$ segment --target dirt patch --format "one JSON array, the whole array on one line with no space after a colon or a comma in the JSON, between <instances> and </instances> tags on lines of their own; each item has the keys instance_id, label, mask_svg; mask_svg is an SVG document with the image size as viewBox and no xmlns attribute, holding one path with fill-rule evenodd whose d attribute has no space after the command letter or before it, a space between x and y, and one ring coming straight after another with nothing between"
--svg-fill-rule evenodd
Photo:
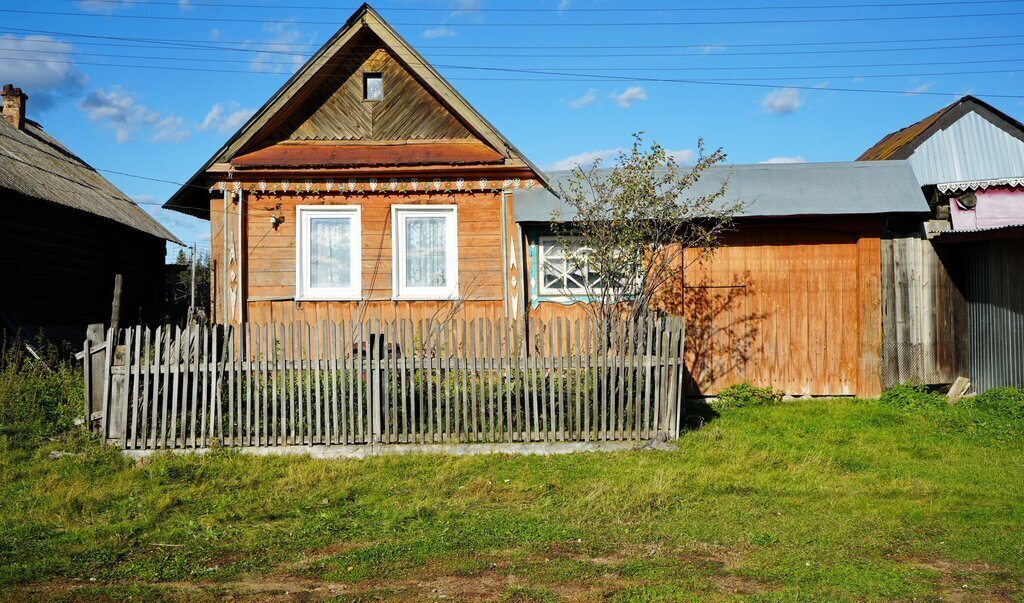
<instances>
[{"instance_id":1,"label":"dirt patch","mask_svg":"<svg viewBox=\"0 0 1024 603\"><path fill-rule=\"evenodd\" d=\"M778 589L777 586L745 577L733 575L712 575L708 577L714 584L717 590L724 594L735 595L752 595L770 592Z\"/></svg>"},{"instance_id":2,"label":"dirt patch","mask_svg":"<svg viewBox=\"0 0 1024 603\"><path fill-rule=\"evenodd\" d=\"M935 593L940 600L958 602L988 601L1007 602L1014 601L1016 596L1024 590L1024 585L1004 571L992 565L982 562L960 562L944 559L904 558L903 562L914 567L938 573L938 576L932 579Z\"/></svg>"}]
</instances>

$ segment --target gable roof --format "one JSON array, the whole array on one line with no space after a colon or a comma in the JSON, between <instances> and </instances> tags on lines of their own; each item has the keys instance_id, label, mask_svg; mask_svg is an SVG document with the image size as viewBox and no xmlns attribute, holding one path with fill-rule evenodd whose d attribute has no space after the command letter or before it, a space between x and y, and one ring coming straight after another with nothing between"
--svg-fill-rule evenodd
<instances>
[{"instance_id":1,"label":"gable roof","mask_svg":"<svg viewBox=\"0 0 1024 603\"><path fill-rule=\"evenodd\" d=\"M54 203L99 216L162 239L181 244L177 238L98 172L44 131L38 123L26 119L24 129L19 129L0 118L0 190L6 190L44 201Z\"/></svg>"},{"instance_id":2,"label":"gable roof","mask_svg":"<svg viewBox=\"0 0 1024 603\"><path fill-rule=\"evenodd\" d=\"M891 133L884 137L857 158L858 161L886 160L891 159L907 159L917 148L938 131L945 129L969 113L973 112L979 114L1008 134L1024 142L1024 125L1020 122L991 105L975 97L967 95L921 120L911 125Z\"/></svg>"},{"instance_id":3,"label":"gable roof","mask_svg":"<svg viewBox=\"0 0 1024 603\"><path fill-rule=\"evenodd\" d=\"M492 125L475 110L448 82L371 7L364 3L345 23L203 166L165 203L163 207L206 218L208 198L203 193L202 176L218 164L224 164L242 153L252 151L251 143L271 133L278 125L286 105L296 97L310 94L328 75L334 58L345 51L346 46L360 33L368 31L377 36L386 48L390 49L401 63L424 87L435 95L473 134L503 157L505 166L519 166L532 170L543 182L544 174Z\"/></svg>"},{"instance_id":4,"label":"gable roof","mask_svg":"<svg viewBox=\"0 0 1024 603\"><path fill-rule=\"evenodd\" d=\"M739 202L745 205L738 215L742 217L821 216L869 215L928 212L928 206L910 166L907 161L728 165L714 165L686 190L686 197L694 198L714 194L726 183L726 194L717 201L723 208ZM554 211L558 211L560 221L571 221L576 211L553 191L537 188L515 191L514 215L517 222L550 222ZM574 174L570 171L560 171L547 174L557 191L567 184ZM610 173L606 168L598 173Z\"/></svg>"}]
</instances>

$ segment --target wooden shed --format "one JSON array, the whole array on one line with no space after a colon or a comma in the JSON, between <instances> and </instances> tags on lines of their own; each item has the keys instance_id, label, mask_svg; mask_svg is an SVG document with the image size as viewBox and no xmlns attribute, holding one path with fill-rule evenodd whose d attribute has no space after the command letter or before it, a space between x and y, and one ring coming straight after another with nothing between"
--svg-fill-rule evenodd
<instances>
[{"instance_id":1,"label":"wooden shed","mask_svg":"<svg viewBox=\"0 0 1024 603\"><path fill-rule=\"evenodd\" d=\"M0 329L33 338L41 328L49 339L82 342L87 324L106 322L110 317L115 274L123 275L122 317L132 322L158 319L163 309L163 271L166 241L179 242L173 235L99 173L48 134L39 124L25 117L27 95L10 84L3 87L3 118L0 122L0 192L7 219L5 233L0 238L0 254L11 269L6 272L0 295Z\"/></svg>"},{"instance_id":2,"label":"wooden shed","mask_svg":"<svg viewBox=\"0 0 1024 603\"><path fill-rule=\"evenodd\" d=\"M967 95L915 123L887 135L860 156L859 161L907 161L913 169L931 211L923 219L892 223L883 241L883 382L887 387L901 382L944 385L963 375L969 377L976 392L1003 385L1024 386L1024 282L1019 275L1024 256L1024 124L980 99Z\"/></svg>"},{"instance_id":3,"label":"wooden shed","mask_svg":"<svg viewBox=\"0 0 1024 603\"><path fill-rule=\"evenodd\" d=\"M520 296L510 274L511 193L516 190L545 186L540 172L370 7L364 4L164 206L210 220L213 269L213 319L221 323L441 317L460 311L464 317L504 317Z\"/></svg>"},{"instance_id":4,"label":"wooden shed","mask_svg":"<svg viewBox=\"0 0 1024 603\"><path fill-rule=\"evenodd\" d=\"M678 288L678 302L665 310L686 317L686 354L691 396L712 396L724 387L741 381L778 388L791 395L875 395L881 390L880 357L882 339L881 240L889 220L923 216L928 211L908 163L867 164L849 163L718 166L707 172L688 193L696 197L716 191L724 181L728 186L724 203L745 202L735 230L725 235L722 246L709 261L689 262ZM578 299L545 286L546 243L550 244L552 209L564 220L571 221L574 213L554 192L540 190L519 192L515 201L515 216L521 232L525 259L523 276L528 282L528 311L545 318L582 312ZM564 172L547 174L555 190L572 175ZM688 250L689 261L695 260L700 250Z\"/></svg>"}]
</instances>

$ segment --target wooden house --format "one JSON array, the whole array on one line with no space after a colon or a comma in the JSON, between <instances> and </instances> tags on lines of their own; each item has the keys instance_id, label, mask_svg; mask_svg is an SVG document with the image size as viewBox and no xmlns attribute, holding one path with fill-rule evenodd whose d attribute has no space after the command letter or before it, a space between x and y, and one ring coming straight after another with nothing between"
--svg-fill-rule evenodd
<instances>
[{"instance_id":1,"label":"wooden house","mask_svg":"<svg viewBox=\"0 0 1024 603\"><path fill-rule=\"evenodd\" d=\"M438 317L458 311L465 316L506 317L521 296L513 274L510 196L514 190L545 186L542 174L369 6L363 5L164 206L210 220L213 269L213 320L223 323Z\"/></svg>"},{"instance_id":2,"label":"wooden house","mask_svg":"<svg viewBox=\"0 0 1024 603\"><path fill-rule=\"evenodd\" d=\"M861 161L906 160L912 167L931 210L926 219L892 224L883 243L884 376L887 385L905 381L927 384L949 383L962 374L970 379L976 392L1007 384L1024 388L1024 280L1019 271L1024 262L1024 124L980 99L967 95L915 123L887 135L859 157Z\"/></svg>"},{"instance_id":3,"label":"wooden house","mask_svg":"<svg viewBox=\"0 0 1024 603\"><path fill-rule=\"evenodd\" d=\"M778 389L790 395L876 395L881 389L880 352L882 339L881 240L890 220L919 219L928 210L908 163L869 164L841 163L715 166L686 192L695 197L712 194L726 182L727 192L721 203L745 203L734 230L725 235L721 246L709 260L699 260L699 250L687 250L682 277L666 310L686 318L686 352L690 396L713 396L724 387L742 381ZM574 212L555 193L571 176L571 172L548 173L553 188L516 192L515 217L521 236L529 310L542 318L580 313L580 300L549 286L550 255L559 255L551 233L552 209L561 220L572 221Z\"/></svg>"},{"instance_id":4,"label":"wooden house","mask_svg":"<svg viewBox=\"0 0 1024 603\"><path fill-rule=\"evenodd\" d=\"M0 122L0 192L8 223L0 242L0 252L8 267L0 293L0 329L33 338L41 328L49 339L82 342L87 324L107 322L110 318L115 275L122 274L123 284L121 315L125 322L149 321L160 318L166 241L180 242L127 196L49 134L36 122L26 118L27 95L9 83L3 89L3 118Z\"/></svg>"}]
</instances>

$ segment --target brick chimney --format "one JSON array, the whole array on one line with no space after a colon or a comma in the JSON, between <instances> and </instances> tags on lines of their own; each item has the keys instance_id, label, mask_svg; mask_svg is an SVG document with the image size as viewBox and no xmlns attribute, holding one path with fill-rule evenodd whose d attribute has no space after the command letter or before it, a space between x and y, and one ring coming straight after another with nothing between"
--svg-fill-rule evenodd
<instances>
[{"instance_id":1,"label":"brick chimney","mask_svg":"<svg viewBox=\"0 0 1024 603\"><path fill-rule=\"evenodd\" d=\"M3 117L12 125L19 130L24 129L26 102L28 97L24 94L20 88L16 88L11 84L5 84L2 90L2 109Z\"/></svg>"}]
</instances>

